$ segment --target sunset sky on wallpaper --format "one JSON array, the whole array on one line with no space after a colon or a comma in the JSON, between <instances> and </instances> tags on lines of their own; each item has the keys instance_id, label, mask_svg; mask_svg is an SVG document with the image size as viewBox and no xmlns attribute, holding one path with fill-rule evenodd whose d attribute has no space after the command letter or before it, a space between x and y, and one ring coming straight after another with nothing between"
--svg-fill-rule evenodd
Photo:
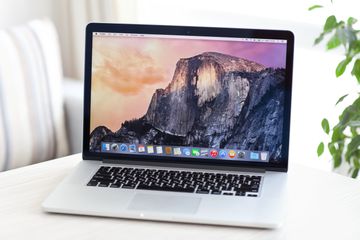
<instances>
[{"instance_id":1,"label":"sunset sky on wallpaper","mask_svg":"<svg viewBox=\"0 0 360 240\"><path fill-rule=\"evenodd\" d=\"M267 67L285 67L286 44L282 43L264 43L225 41L195 40L170 39L141 38L98 36L94 36L93 41L92 76L91 111L90 129L91 131L98 126L105 126L114 131L118 130L124 121L143 116L146 112L152 96L156 89L160 88L164 88L171 82L177 61L181 58L188 58L206 52L218 52L247 59L260 63Z\"/></svg>"}]
</instances>

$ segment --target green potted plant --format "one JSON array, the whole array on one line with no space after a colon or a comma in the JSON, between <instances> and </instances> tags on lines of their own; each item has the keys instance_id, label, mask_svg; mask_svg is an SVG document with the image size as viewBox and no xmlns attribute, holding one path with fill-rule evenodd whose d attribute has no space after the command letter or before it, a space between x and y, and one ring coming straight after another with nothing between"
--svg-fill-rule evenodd
<instances>
[{"instance_id":1,"label":"green potted plant","mask_svg":"<svg viewBox=\"0 0 360 240\"><path fill-rule=\"evenodd\" d=\"M353 178L357 178L360 168L360 93L358 93L354 101L349 105L345 107L339 116L337 122L330 124L326 117L321 122L322 129L327 136L327 140L320 142L317 148L317 153L320 157L324 152L326 147L330 154L334 169L344 166L347 168L347 174ZM325 40L327 50L343 48L344 58L337 66L335 70L335 74L338 79L341 76L354 79L360 85L360 30L353 28L358 19L350 16L346 21L337 19L335 15L327 16L322 33L315 39L314 44L318 44ZM340 97L334 106L339 107L339 103L343 101L350 94L347 94ZM311 10L324 7L319 5L314 5L308 9Z\"/></svg>"}]
</instances>

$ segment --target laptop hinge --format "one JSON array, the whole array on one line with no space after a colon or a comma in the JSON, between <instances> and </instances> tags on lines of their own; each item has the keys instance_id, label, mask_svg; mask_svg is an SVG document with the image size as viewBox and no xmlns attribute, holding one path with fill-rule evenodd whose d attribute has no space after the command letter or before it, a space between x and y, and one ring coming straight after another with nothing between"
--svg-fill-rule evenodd
<instances>
[{"instance_id":1,"label":"laptop hinge","mask_svg":"<svg viewBox=\"0 0 360 240\"><path fill-rule=\"evenodd\" d=\"M144 166L148 166L155 167L153 166L164 167L184 168L199 169L220 170L238 171L243 172L257 172L264 173L266 169L258 168L248 168L244 167L228 166L208 165L200 164L194 164L178 163L158 162L140 161L126 160L122 160L116 159L118 160L108 159L103 159L102 162L108 164L119 164L132 165L136 165L144 167Z\"/></svg>"}]
</instances>

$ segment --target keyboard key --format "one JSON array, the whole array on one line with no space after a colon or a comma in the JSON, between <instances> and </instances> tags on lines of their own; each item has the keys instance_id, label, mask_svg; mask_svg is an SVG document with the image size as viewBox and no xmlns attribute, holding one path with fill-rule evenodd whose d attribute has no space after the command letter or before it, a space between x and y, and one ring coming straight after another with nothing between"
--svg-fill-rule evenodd
<instances>
[{"instance_id":1,"label":"keyboard key","mask_svg":"<svg viewBox=\"0 0 360 240\"><path fill-rule=\"evenodd\" d=\"M211 193L211 194L216 195L221 195L221 191L216 190L212 190Z\"/></svg>"},{"instance_id":2,"label":"keyboard key","mask_svg":"<svg viewBox=\"0 0 360 240\"><path fill-rule=\"evenodd\" d=\"M95 186L99 183L96 181L92 180L86 185L89 186Z\"/></svg>"},{"instance_id":3,"label":"keyboard key","mask_svg":"<svg viewBox=\"0 0 360 240\"><path fill-rule=\"evenodd\" d=\"M201 190L197 190L196 193L203 194L209 194L209 190L203 189L199 189Z\"/></svg>"},{"instance_id":4,"label":"keyboard key","mask_svg":"<svg viewBox=\"0 0 360 240\"><path fill-rule=\"evenodd\" d=\"M121 187L127 189L134 189L135 187L135 185L131 184L125 184Z\"/></svg>"},{"instance_id":5,"label":"keyboard key","mask_svg":"<svg viewBox=\"0 0 360 240\"><path fill-rule=\"evenodd\" d=\"M239 191L240 192L236 192L235 195L238 196L244 196L247 194L245 192Z\"/></svg>"},{"instance_id":6,"label":"keyboard key","mask_svg":"<svg viewBox=\"0 0 360 240\"><path fill-rule=\"evenodd\" d=\"M152 185L154 186L150 186L141 184L141 185L138 186L137 189L144 190L151 190L164 191L181 192L186 192L190 193L194 192L194 189L192 188L176 188L164 186L163 187Z\"/></svg>"},{"instance_id":7,"label":"keyboard key","mask_svg":"<svg viewBox=\"0 0 360 240\"><path fill-rule=\"evenodd\" d=\"M108 187L109 185L109 183L101 183L97 186L102 187Z\"/></svg>"},{"instance_id":8,"label":"keyboard key","mask_svg":"<svg viewBox=\"0 0 360 240\"><path fill-rule=\"evenodd\" d=\"M223 195L235 195L233 193L229 192L223 192Z\"/></svg>"},{"instance_id":9,"label":"keyboard key","mask_svg":"<svg viewBox=\"0 0 360 240\"><path fill-rule=\"evenodd\" d=\"M120 186L120 184L112 184L111 183L110 188L119 188Z\"/></svg>"}]
</instances>

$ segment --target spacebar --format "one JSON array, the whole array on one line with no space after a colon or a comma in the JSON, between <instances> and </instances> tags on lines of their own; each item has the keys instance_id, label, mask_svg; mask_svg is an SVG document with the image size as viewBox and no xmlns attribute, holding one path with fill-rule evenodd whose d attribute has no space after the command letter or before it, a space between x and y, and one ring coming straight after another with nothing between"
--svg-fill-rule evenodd
<instances>
[{"instance_id":1,"label":"spacebar","mask_svg":"<svg viewBox=\"0 0 360 240\"><path fill-rule=\"evenodd\" d=\"M144 185L140 185L135 189L144 190L151 190L164 191L181 192L193 193L195 189L193 188L179 188L173 187L175 188L169 187L152 186Z\"/></svg>"}]
</instances>

